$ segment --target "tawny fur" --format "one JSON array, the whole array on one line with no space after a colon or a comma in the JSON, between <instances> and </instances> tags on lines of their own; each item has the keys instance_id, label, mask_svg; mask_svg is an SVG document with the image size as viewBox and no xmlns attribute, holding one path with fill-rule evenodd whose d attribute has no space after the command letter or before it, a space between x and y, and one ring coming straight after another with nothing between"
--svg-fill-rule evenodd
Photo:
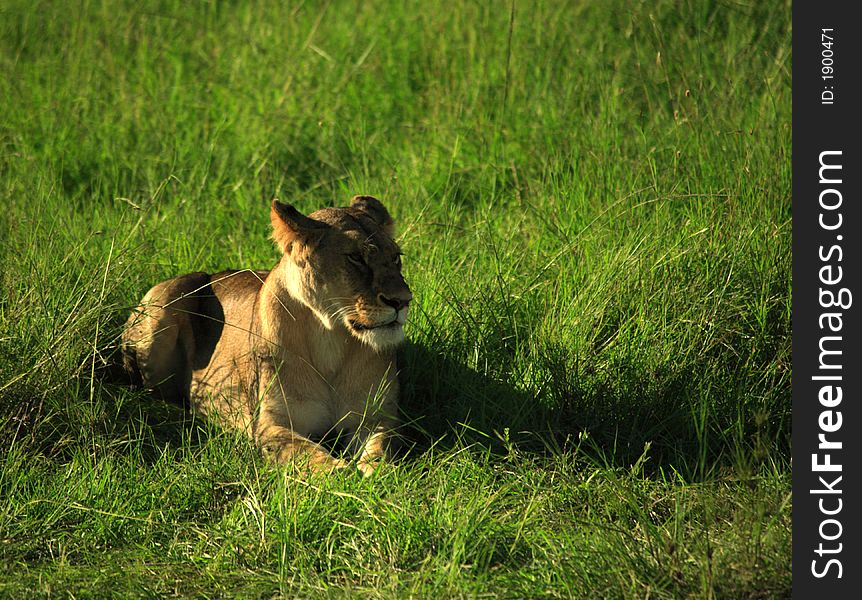
<instances>
[{"instance_id":1,"label":"tawny fur","mask_svg":"<svg viewBox=\"0 0 862 600\"><path fill-rule=\"evenodd\" d=\"M358 468L367 476L386 453L397 422L398 387L395 348L402 339L411 293L400 272L399 250L393 239L393 221L378 199L358 195L348 208L327 208L306 217L288 205L273 202L270 213L274 239L284 255L271 271L227 271L217 274L191 273L155 285L145 296L128 321L123 336L124 365L143 385L165 399L187 401L193 410L248 433L267 457L279 463L299 460L322 470L348 466L313 440L331 433L344 434Z\"/></svg>"}]
</instances>

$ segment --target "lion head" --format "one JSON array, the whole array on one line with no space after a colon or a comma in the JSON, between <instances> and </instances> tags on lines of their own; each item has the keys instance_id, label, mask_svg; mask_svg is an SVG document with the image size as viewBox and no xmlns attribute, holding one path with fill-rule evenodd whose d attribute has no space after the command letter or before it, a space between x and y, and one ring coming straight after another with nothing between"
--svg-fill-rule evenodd
<instances>
[{"instance_id":1,"label":"lion head","mask_svg":"<svg viewBox=\"0 0 862 600\"><path fill-rule=\"evenodd\" d=\"M403 328L412 294L401 273L401 252L394 239L394 223L389 213L380 201L370 196L355 196L347 208L326 208L305 216L289 204L273 201L270 215L273 228L273 238L284 255L279 265L285 285L292 296L310 308L326 329L342 327L359 340L379 351L400 343L404 337Z\"/></svg>"}]
</instances>

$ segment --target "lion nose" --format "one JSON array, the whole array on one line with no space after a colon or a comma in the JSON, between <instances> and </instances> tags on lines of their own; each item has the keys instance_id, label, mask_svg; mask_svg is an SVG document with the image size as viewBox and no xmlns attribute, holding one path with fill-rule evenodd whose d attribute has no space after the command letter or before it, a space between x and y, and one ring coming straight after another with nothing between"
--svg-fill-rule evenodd
<instances>
[{"instance_id":1,"label":"lion nose","mask_svg":"<svg viewBox=\"0 0 862 600\"><path fill-rule=\"evenodd\" d=\"M388 297L382 294L378 294L378 298L381 303L391 306L397 311L407 307L412 299L412 294L409 294L398 297Z\"/></svg>"}]
</instances>

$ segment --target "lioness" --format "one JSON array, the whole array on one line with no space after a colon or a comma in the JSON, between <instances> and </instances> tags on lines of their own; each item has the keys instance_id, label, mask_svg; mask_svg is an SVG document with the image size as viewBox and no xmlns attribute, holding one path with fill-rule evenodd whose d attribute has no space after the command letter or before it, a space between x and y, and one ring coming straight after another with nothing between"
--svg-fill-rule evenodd
<instances>
[{"instance_id":1,"label":"lioness","mask_svg":"<svg viewBox=\"0 0 862 600\"><path fill-rule=\"evenodd\" d=\"M371 196L355 196L347 208L325 208L305 217L292 206L273 201L270 212L274 240L284 255L271 271L227 271L213 275L200 272L180 276L155 285L145 296L127 322L122 341L124 367L146 387L168 400L188 400L193 410L217 419L225 425L247 431L266 457L280 463L300 459L314 467L329 470L347 466L347 462L333 456L315 441L330 432L346 435L358 468L367 476L385 454L397 419L398 389L395 348L404 338L403 328L412 294L402 275L399 246L393 241L394 221L380 201Z\"/></svg>"}]
</instances>

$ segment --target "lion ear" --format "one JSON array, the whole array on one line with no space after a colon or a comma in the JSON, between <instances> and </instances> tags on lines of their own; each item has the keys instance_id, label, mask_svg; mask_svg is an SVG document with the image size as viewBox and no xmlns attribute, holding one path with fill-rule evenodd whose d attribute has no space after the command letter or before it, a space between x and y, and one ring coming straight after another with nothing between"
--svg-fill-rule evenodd
<instances>
[{"instance_id":1,"label":"lion ear","mask_svg":"<svg viewBox=\"0 0 862 600\"><path fill-rule=\"evenodd\" d=\"M352 198L350 205L351 207L360 211L377 223L389 237L394 238L395 230L395 224L390 214L381 202L373 196L357 195Z\"/></svg>"},{"instance_id":2,"label":"lion ear","mask_svg":"<svg viewBox=\"0 0 862 600\"><path fill-rule=\"evenodd\" d=\"M273 229L272 238L276 243L283 253L288 253L294 242L306 244L318 239L326 226L322 223L306 216L301 213L290 204L281 203L277 199L272 201L270 214L270 218Z\"/></svg>"}]
</instances>

